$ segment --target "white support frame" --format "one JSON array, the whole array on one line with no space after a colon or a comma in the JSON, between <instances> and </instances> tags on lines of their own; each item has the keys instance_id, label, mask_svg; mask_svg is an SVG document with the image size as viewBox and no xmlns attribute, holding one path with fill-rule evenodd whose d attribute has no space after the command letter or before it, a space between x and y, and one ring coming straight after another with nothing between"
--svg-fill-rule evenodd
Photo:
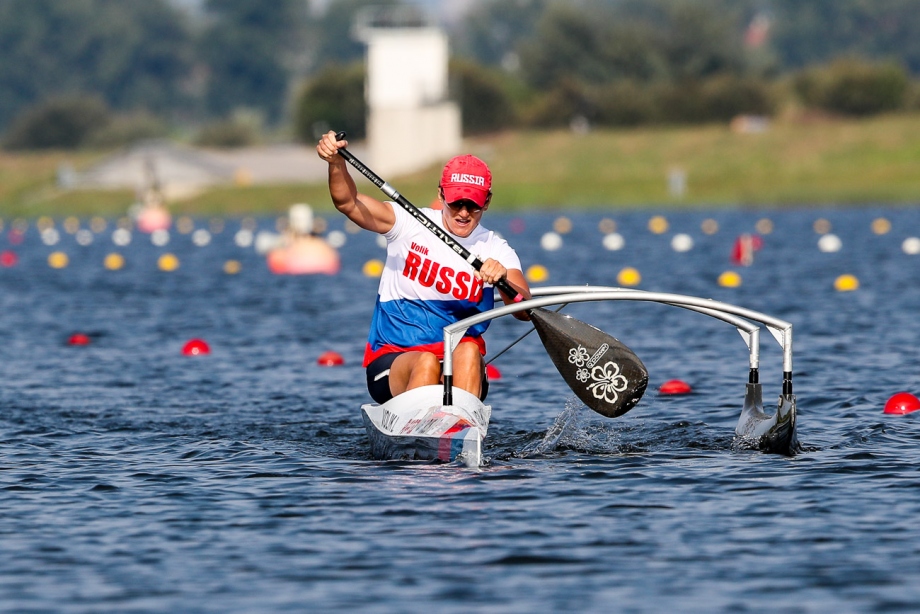
<instances>
[{"instance_id":1,"label":"white support frame","mask_svg":"<svg viewBox=\"0 0 920 614\"><path fill-rule=\"evenodd\" d=\"M735 326L749 348L751 369L757 369L759 365L759 327L747 321L760 322L766 326L783 350L783 372L792 374L792 323L755 311L710 299L667 293L650 292L611 287L571 286L552 286L532 289L532 299L513 305L504 305L460 321L444 328L444 338L445 350L443 370L445 376L452 376L452 353L469 327L479 323L508 315L523 310L560 304L612 300L626 300L652 302L684 308L721 320Z\"/></svg>"}]
</instances>

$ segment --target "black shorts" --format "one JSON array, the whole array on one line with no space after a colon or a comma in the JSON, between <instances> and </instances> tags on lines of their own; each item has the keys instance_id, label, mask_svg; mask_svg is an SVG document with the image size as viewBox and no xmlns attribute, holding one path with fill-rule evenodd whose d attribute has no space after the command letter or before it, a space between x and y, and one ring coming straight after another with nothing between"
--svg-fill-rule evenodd
<instances>
[{"instance_id":1,"label":"black shorts","mask_svg":"<svg viewBox=\"0 0 920 614\"><path fill-rule=\"evenodd\" d=\"M378 404L382 404L391 399L392 396L389 385L389 371L394 360L402 354L396 352L381 355L369 364L366 370L367 386L370 395ZM489 391L489 383L485 370L482 375L482 379L480 400L484 401Z\"/></svg>"}]
</instances>

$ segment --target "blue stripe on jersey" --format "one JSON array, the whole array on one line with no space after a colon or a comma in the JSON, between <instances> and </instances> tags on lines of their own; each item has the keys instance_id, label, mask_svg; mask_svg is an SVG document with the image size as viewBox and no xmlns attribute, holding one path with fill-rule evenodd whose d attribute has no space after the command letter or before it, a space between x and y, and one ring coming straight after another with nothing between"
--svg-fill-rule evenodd
<instances>
[{"instance_id":1,"label":"blue stripe on jersey","mask_svg":"<svg viewBox=\"0 0 920 614\"><path fill-rule=\"evenodd\" d=\"M402 299L389 301L380 301L379 296L370 329L369 343L373 352L385 345L393 345L406 348L435 343L443 342L443 328L460 320L490 309L494 306L493 289L489 286L485 286L481 303L453 300L427 301ZM466 336L480 337L491 323L487 321L468 328Z\"/></svg>"}]
</instances>

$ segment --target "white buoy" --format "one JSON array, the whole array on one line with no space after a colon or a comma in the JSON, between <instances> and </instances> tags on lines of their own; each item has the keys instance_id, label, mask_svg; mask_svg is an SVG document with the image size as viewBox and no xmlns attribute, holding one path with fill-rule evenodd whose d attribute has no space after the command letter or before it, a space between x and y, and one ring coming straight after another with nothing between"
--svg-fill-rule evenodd
<instances>
[{"instance_id":1,"label":"white buoy","mask_svg":"<svg viewBox=\"0 0 920 614\"><path fill-rule=\"evenodd\" d=\"M192 240L193 244L199 247L203 247L207 245L211 242L211 233L207 230L203 228L200 228L195 230L192 234Z\"/></svg>"},{"instance_id":2,"label":"white buoy","mask_svg":"<svg viewBox=\"0 0 920 614\"><path fill-rule=\"evenodd\" d=\"M829 233L822 235L818 242L818 246L819 250L825 253L831 253L838 252L842 247L842 241L836 235Z\"/></svg>"},{"instance_id":3,"label":"white buoy","mask_svg":"<svg viewBox=\"0 0 920 614\"><path fill-rule=\"evenodd\" d=\"M169 231L165 229L156 229L151 234L151 242L156 246L160 247L164 246L169 243L170 238Z\"/></svg>"},{"instance_id":4,"label":"white buoy","mask_svg":"<svg viewBox=\"0 0 920 614\"><path fill-rule=\"evenodd\" d=\"M52 227L48 227L41 231L41 238L44 244L50 246L56 245L60 239L60 235L59 231Z\"/></svg>"},{"instance_id":5,"label":"white buoy","mask_svg":"<svg viewBox=\"0 0 920 614\"><path fill-rule=\"evenodd\" d=\"M563 243L562 237L557 232L546 232L541 238L541 247L547 251L555 251L561 248Z\"/></svg>"},{"instance_id":6,"label":"white buoy","mask_svg":"<svg viewBox=\"0 0 920 614\"><path fill-rule=\"evenodd\" d=\"M376 240L376 245L382 249L386 249L387 247L387 241L385 236L381 235L377 235Z\"/></svg>"},{"instance_id":7,"label":"white buoy","mask_svg":"<svg viewBox=\"0 0 920 614\"><path fill-rule=\"evenodd\" d=\"M279 234L264 230L258 232L255 237L255 251L259 254L265 254L274 249L282 245L283 241L283 236Z\"/></svg>"},{"instance_id":8,"label":"white buoy","mask_svg":"<svg viewBox=\"0 0 920 614\"><path fill-rule=\"evenodd\" d=\"M336 249L343 247L347 241L347 235L342 231L338 230L334 230L327 233L326 240L327 244ZM384 238L383 235L378 235L379 238Z\"/></svg>"},{"instance_id":9,"label":"white buoy","mask_svg":"<svg viewBox=\"0 0 920 614\"><path fill-rule=\"evenodd\" d=\"M914 237L909 237L903 241L902 245L902 249L905 254L911 255L915 255L920 254L920 238Z\"/></svg>"},{"instance_id":10,"label":"white buoy","mask_svg":"<svg viewBox=\"0 0 920 614\"><path fill-rule=\"evenodd\" d=\"M82 246L87 246L93 243L93 234L91 230L87 229L79 229L75 234L75 239L78 244Z\"/></svg>"},{"instance_id":11,"label":"white buoy","mask_svg":"<svg viewBox=\"0 0 920 614\"><path fill-rule=\"evenodd\" d=\"M254 238L254 235L251 229L246 228L242 228L234 235L234 241L237 246L241 248L248 248L252 246Z\"/></svg>"},{"instance_id":12,"label":"white buoy","mask_svg":"<svg viewBox=\"0 0 920 614\"><path fill-rule=\"evenodd\" d=\"M624 247L625 243L624 238L619 233L613 232L604 236L602 242L604 248L610 251L619 251Z\"/></svg>"},{"instance_id":13,"label":"white buoy","mask_svg":"<svg viewBox=\"0 0 920 614\"><path fill-rule=\"evenodd\" d=\"M132 238L130 230L123 228L119 228L112 232L112 240L116 245L121 246L126 246L130 243Z\"/></svg>"},{"instance_id":14,"label":"white buoy","mask_svg":"<svg viewBox=\"0 0 920 614\"><path fill-rule=\"evenodd\" d=\"M672 249L677 252L686 252L692 249L694 244L693 239L687 234L681 233L676 235L672 238L671 245Z\"/></svg>"}]
</instances>

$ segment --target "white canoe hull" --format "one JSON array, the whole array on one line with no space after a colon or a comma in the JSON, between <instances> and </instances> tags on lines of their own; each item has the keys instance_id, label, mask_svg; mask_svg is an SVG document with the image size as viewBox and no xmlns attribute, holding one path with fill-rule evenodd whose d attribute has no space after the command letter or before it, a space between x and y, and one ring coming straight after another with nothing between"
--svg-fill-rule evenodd
<instances>
[{"instance_id":1,"label":"white canoe hull","mask_svg":"<svg viewBox=\"0 0 920 614\"><path fill-rule=\"evenodd\" d=\"M453 389L453 405L443 406L443 386L433 385L414 389L401 394L382 405L368 404L362 406L362 415L370 442L371 452L375 459L440 460L448 463L459 460L471 467L479 467L482 457L482 443L487 433L492 407L483 404L476 396L457 388Z\"/></svg>"}]
</instances>

